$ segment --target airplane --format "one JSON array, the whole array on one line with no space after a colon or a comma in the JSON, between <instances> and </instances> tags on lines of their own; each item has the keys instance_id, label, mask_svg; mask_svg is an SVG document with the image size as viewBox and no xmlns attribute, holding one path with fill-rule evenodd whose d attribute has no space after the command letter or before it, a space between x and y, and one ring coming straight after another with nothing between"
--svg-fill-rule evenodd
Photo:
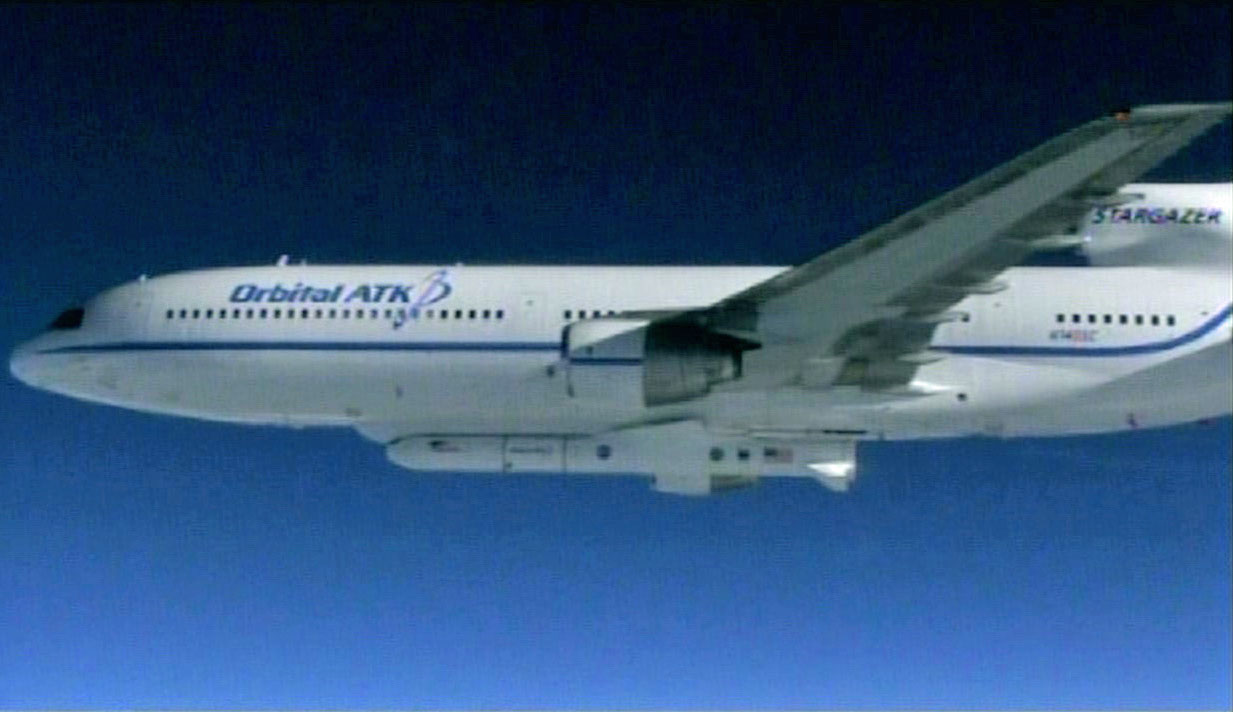
<instances>
[{"instance_id":1,"label":"airplane","mask_svg":"<svg viewBox=\"0 0 1233 712\"><path fill-rule=\"evenodd\" d=\"M80 399L153 413L246 424L349 427L383 446L390 462L413 471L649 475L657 491L698 496L753 484L765 477L809 477L836 491L848 490L856 475L859 442L923 438L1056 436L1162 427L1230 414L1233 289L1233 184L1151 184L1132 181L1231 115L1233 103L1142 105L1088 122L801 266L324 266L292 263L189 271L131 281L61 313L46 332L19 346L10 357L11 374L30 386ZM1083 253L1087 267L1030 266L1031 255L1065 250Z\"/></svg>"}]
</instances>

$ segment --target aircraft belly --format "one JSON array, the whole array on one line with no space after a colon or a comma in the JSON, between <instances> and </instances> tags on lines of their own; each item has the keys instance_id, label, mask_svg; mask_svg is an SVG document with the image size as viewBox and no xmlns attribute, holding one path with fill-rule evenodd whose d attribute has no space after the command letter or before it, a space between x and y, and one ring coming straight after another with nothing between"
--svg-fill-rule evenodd
<instances>
[{"instance_id":1,"label":"aircraft belly","mask_svg":"<svg viewBox=\"0 0 1233 712\"><path fill-rule=\"evenodd\" d=\"M219 350L194 352L124 352L63 356L57 370L62 393L83 399L152 412L224 421L286 425L348 425L368 421L400 422L426 432L558 432L601 429L638 416L637 411L621 412L608 403L569 398L560 374L547 374L553 358L538 354L502 354L496 364L490 354L444 353L292 351L264 352Z\"/></svg>"},{"instance_id":2,"label":"aircraft belly","mask_svg":"<svg viewBox=\"0 0 1233 712\"><path fill-rule=\"evenodd\" d=\"M1044 405L1008 415L1006 419L1007 435L1043 435L1092 433L1167 426L1228 415L1233 407L1233 343L1226 339L1190 353L1076 393Z\"/></svg>"}]
</instances>

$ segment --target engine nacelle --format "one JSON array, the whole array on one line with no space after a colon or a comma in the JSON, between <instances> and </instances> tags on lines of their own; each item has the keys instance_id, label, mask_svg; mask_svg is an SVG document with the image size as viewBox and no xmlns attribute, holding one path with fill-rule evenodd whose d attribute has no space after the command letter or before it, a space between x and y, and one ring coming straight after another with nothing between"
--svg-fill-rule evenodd
<instances>
[{"instance_id":1,"label":"engine nacelle","mask_svg":"<svg viewBox=\"0 0 1233 712\"><path fill-rule=\"evenodd\" d=\"M578 322L567 326L563 336L562 352L566 364L569 393L573 397L592 398L651 406L674 403L705 396L714 385L741 377L741 352L754 348L753 344L688 323L654 323L643 320L604 319Z\"/></svg>"},{"instance_id":2,"label":"engine nacelle","mask_svg":"<svg viewBox=\"0 0 1233 712\"><path fill-rule=\"evenodd\" d=\"M741 374L742 343L735 339L691 325L655 324L647 328L643 382L643 394L646 405L651 406L678 402L707 395L713 385L739 378Z\"/></svg>"},{"instance_id":3,"label":"engine nacelle","mask_svg":"<svg viewBox=\"0 0 1233 712\"><path fill-rule=\"evenodd\" d=\"M678 494L701 495L751 486L764 476L813 478L836 492L846 490L856 474L855 443L848 441L803 443L773 442L751 438L717 437L706 432L697 422L685 421L618 431L592 436L413 436L402 438L387 447L387 457L397 465L413 471L550 474L651 474L656 491Z\"/></svg>"}]
</instances>

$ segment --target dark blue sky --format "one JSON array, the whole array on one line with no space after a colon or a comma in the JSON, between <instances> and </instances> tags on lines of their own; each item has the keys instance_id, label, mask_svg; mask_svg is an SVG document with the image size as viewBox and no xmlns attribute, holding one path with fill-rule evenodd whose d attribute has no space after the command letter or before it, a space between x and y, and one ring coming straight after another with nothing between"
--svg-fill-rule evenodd
<instances>
[{"instance_id":1,"label":"dark blue sky","mask_svg":"<svg viewBox=\"0 0 1233 712\"><path fill-rule=\"evenodd\" d=\"M410 476L350 432L249 429L140 415L36 393L7 378L0 386L0 702L7 707L171 706L222 707L1230 707L1232 703L1230 421L1133 435L1049 440L876 444L862 449L862 479L847 497L801 482L778 482L703 501L652 495L642 479ZM546 6L307 7L0 6L0 343L10 346L38 331L64 305L139 274L202 266L267 263L282 253L326 262L799 263L1115 105L1230 98L1230 11L1217 6L1122 7L690 6L676 10ZM1228 180L1232 162L1227 124L1153 174L1164 180Z\"/></svg>"}]
</instances>

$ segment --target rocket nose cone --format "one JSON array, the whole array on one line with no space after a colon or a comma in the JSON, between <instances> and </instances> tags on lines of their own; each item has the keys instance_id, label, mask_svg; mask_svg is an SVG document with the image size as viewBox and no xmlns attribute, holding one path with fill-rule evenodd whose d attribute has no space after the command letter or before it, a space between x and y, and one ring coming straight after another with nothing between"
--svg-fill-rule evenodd
<instances>
[{"instance_id":1,"label":"rocket nose cone","mask_svg":"<svg viewBox=\"0 0 1233 712\"><path fill-rule=\"evenodd\" d=\"M29 343L24 343L14 349L10 356L9 365L9 371L16 379L28 385L36 385L33 381L35 355L33 349Z\"/></svg>"}]
</instances>

